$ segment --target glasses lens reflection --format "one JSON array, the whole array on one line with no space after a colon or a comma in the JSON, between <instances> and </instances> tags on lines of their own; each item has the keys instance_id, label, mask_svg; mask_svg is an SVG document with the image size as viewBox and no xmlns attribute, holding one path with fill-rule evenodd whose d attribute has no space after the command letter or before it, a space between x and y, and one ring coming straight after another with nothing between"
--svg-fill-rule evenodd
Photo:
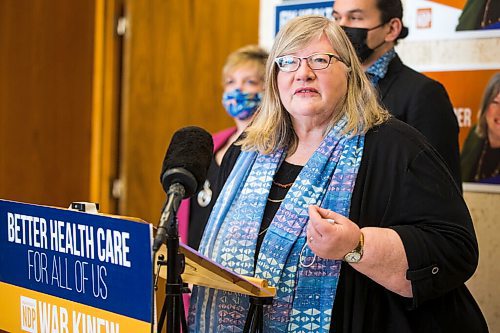
<instances>
[{"instance_id":1,"label":"glasses lens reflection","mask_svg":"<svg viewBox=\"0 0 500 333\"><path fill-rule=\"evenodd\" d=\"M278 57L275 60L276 63L281 71L288 72L292 72L298 70L300 66L303 59L307 62L308 66L313 70L319 70L327 68L330 64L332 59L333 58L339 61L339 58L333 54L325 53L321 53L317 54L314 54L307 57L298 57L290 55Z\"/></svg>"}]
</instances>

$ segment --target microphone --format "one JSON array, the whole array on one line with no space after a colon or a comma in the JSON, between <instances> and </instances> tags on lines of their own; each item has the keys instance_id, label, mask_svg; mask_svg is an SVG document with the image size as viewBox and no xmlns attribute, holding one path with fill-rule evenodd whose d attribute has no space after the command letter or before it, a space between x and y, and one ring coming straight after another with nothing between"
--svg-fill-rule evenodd
<instances>
[{"instance_id":1,"label":"microphone","mask_svg":"<svg viewBox=\"0 0 500 333\"><path fill-rule=\"evenodd\" d=\"M175 215L182 199L190 197L201 189L205 180L213 155L213 142L212 137L208 132L201 128L192 126L182 128L174 133L162 164L162 170L160 176L160 180L164 190L167 194L167 201L163 210L153 245L153 251L157 251L164 242L167 235L177 236L177 231Z\"/></svg>"}]
</instances>

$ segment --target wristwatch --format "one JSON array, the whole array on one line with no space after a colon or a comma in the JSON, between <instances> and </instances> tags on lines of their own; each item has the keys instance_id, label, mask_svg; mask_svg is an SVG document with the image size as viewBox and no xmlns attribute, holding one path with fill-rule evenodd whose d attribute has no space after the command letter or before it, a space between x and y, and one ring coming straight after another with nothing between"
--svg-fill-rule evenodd
<instances>
[{"instance_id":1,"label":"wristwatch","mask_svg":"<svg viewBox=\"0 0 500 333\"><path fill-rule=\"evenodd\" d=\"M353 250L347 253L344 257L344 261L348 262L349 263L358 263L361 259L363 255L364 237L363 233L361 231L360 233L360 239L358 244L356 248Z\"/></svg>"}]
</instances>

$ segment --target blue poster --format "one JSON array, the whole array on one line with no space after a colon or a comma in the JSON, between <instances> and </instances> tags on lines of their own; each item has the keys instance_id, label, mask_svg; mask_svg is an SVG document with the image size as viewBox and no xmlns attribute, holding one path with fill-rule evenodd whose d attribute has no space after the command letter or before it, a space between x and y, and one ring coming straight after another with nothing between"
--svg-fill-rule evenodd
<instances>
[{"instance_id":1,"label":"blue poster","mask_svg":"<svg viewBox=\"0 0 500 333\"><path fill-rule=\"evenodd\" d=\"M115 217L0 200L0 295L0 310L4 315L0 320L0 328L8 331L47 332L149 332L151 328L153 303L153 262L151 246L152 238L152 228L150 224Z\"/></svg>"},{"instance_id":2,"label":"blue poster","mask_svg":"<svg viewBox=\"0 0 500 333\"><path fill-rule=\"evenodd\" d=\"M291 4L276 5L275 26L275 35L278 33L279 29L291 19L299 16L306 15L319 15L324 16L328 18L332 18L333 4L334 1L307 1L303 2L295 2Z\"/></svg>"}]
</instances>

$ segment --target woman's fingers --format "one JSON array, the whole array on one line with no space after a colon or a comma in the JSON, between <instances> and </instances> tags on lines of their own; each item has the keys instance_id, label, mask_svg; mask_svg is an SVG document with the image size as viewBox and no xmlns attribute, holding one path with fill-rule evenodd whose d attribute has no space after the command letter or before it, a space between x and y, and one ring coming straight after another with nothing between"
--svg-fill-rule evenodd
<instances>
[{"instance_id":1,"label":"woman's fingers","mask_svg":"<svg viewBox=\"0 0 500 333\"><path fill-rule=\"evenodd\" d=\"M315 206L309 206L309 221L307 229L307 240L310 247L317 255L324 258L337 259L342 259L345 254L353 249L357 243L357 239L359 239L359 227L349 219L344 216L333 211Z\"/></svg>"},{"instance_id":2,"label":"woman's fingers","mask_svg":"<svg viewBox=\"0 0 500 333\"><path fill-rule=\"evenodd\" d=\"M345 220L350 221L340 214L334 212L317 206L309 206L309 213L310 219L308 227L313 228L317 233L323 234L328 232L332 232L331 226L338 227L338 223L339 224L345 223Z\"/></svg>"},{"instance_id":3,"label":"woman's fingers","mask_svg":"<svg viewBox=\"0 0 500 333\"><path fill-rule=\"evenodd\" d=\"M327 222L334 223L341 223L339 224L345 223L346 220L349 221L347 218L340 214L330 210L324 208L318 207L317 206L318 212L323 219L330 220Z\"/></svg>"}]
</instances>

